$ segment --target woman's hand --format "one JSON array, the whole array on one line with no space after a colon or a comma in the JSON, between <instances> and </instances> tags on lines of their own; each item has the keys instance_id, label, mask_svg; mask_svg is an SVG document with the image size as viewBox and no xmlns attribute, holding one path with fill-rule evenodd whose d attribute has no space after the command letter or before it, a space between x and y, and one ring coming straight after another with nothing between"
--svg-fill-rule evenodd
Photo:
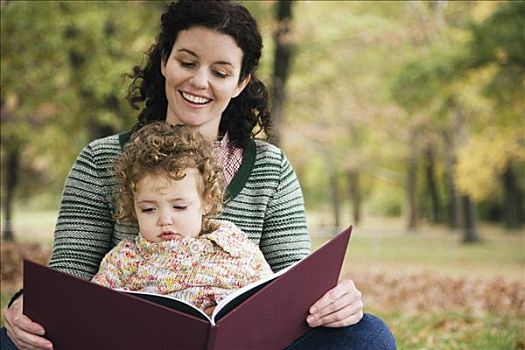
<instances>
[{"instance_id":1,"label":"woman's hand","mask_svg":"<svg viewBox=\"0 0 525 350\"><path fill-rule=\"evenodd\" d=\"M307 319L308 324L312 327L322 326L327 327L340 327L352 325L360 321L363 316L363 303L361 297L361 293L355 286L352 280L341 280L335 287L323 295L309 310L310 314Z\"/></svg>"},{"instance_id":2,"label":"woman's hand","mask_svg":"<svg viewBox=\"0 0 525 350\"><path fill-rule=\"evenodd\" d=\"M20 350L30 350L53 349L52 343L48 340L42 337L45 332L44 328L39 324L34 322L23 314L23 296L19 296L4 313L5 326L9 337Z\"/></svg>"}]
</instances>

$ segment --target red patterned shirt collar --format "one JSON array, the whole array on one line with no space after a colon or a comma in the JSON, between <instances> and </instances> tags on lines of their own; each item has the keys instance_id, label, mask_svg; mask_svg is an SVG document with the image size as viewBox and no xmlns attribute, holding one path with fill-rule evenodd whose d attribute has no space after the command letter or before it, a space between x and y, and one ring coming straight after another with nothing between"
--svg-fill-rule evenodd
<instances>
[{"instance_id":1,"label":"red patterned shirt collar","mask_svg":"<svg viewBox=\"0 0 525 350\"><path fill-rule=\"evenodd\" d=\"M224 173L226 180L226 184L229 184L240 167L241 163L242 163L243 149L235 147L231 142L227 132L222 139L214 142L213 145L214 152L218 160L220 166L224 169Z\"/></svg>"}]
</instances>

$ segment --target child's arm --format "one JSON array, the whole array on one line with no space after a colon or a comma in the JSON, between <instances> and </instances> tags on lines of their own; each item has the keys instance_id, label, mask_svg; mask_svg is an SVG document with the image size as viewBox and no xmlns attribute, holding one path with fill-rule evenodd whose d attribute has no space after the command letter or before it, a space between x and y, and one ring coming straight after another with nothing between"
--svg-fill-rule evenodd
<instances>
[{"instance_id":1,"label":"child's arm","mask_svg":"<svg viewBox=\"0 0 525 350\"><path fill-rule=\"evenodd\" d=\"M129 241L122 241L117 245L102 259L98 273L93 277L92 282L111 288L124 288L131 277L137 271L138 261L140 257L133 242Z\"/></svg>"}]
</instances>

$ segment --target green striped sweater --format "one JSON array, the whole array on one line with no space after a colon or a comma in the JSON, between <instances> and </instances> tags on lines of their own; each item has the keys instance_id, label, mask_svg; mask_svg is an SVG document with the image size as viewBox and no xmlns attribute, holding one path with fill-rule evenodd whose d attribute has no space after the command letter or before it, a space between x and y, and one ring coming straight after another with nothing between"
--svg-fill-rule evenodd
<instances>
[{"instance_id":1,"label":"green striped sweater","mask_svg":"<svg viewBox=\"0 0 525 350\"><path fill-rule=\"evenodd\" d=\"M273 145L257 140L252 140L244 150L241 166L228 186L221 219L232 221L247 234L252 241L258 244L266 259L275 272L307 256L310 251L310 241L307 230L302 192L295 173L282 151ZM114 162L120 155L128 134L120 134L93 141L82 150L69 173L64 189L59 215L55 231L55 237L50 266L85 279L90 279L98 270L101 260L108 251L123 239L131 239L138 234L138 226L134 224L116 222L113 218L114 211L113 192L116 181L113 170Z\"/></svg>"}]
</instances>

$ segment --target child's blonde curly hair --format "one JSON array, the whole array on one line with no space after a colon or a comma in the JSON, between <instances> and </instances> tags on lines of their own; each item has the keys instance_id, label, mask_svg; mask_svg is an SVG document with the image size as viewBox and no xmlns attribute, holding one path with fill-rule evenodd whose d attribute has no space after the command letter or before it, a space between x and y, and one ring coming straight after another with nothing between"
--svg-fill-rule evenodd
<instances>
[{"instance_id":1,"label":"child's blonde curly hair","mask_svg":"<svg viewBox=\"0 0 525 350\"><path fill-rule=\"evenodd\" d=\"M156 176L163 175L174 180L181 180L185 175L187 169L192 168L197 169L200 176L197 176L197 189L204 206L207 210L203 219L202 233L207 233L216 229L209 218L217 216L221 212L225 185L224 174L213 153L212 145L203 136L187 127L179 125L173 126L163 122L151 122L132 135L131 140L125 147L121 157L117 160L116 167L117 188L115 193L116 207L115 219L125 221L137 220L134 208L134 196L138 182L148 175Z\"/></svg>"}]
</instances>

